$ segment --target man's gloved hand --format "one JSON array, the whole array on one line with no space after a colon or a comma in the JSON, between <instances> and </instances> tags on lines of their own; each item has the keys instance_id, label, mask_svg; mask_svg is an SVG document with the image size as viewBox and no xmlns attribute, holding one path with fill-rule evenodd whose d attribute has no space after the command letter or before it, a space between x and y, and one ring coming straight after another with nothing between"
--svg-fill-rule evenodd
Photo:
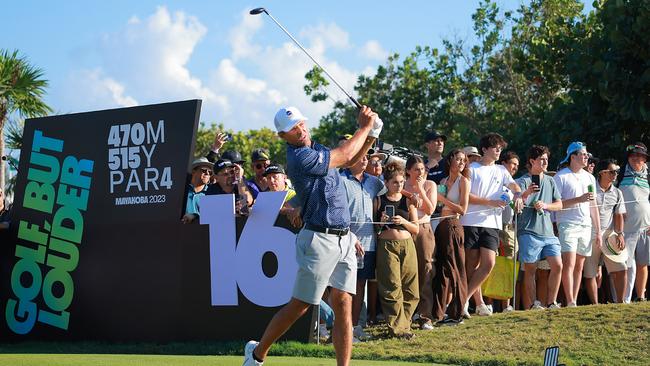
<instances>
[{"instance_id":1,"label":"man's gloved hand","mask_svg":"<svg viewBox=\"0 0 650 366\"><path fill-rule=\"evenodd\" d=\"M383 121L377 116L374 121L373 127L372 128L368 135L370 137L372 137L376 139L378 138L383 128Z\"/></svg>"}]
</instances>

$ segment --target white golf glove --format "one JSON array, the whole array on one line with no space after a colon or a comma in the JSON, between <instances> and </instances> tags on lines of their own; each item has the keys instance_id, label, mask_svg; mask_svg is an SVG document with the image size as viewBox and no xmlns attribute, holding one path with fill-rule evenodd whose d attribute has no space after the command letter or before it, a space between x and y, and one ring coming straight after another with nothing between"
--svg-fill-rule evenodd
<instances>
[{"instance_id":1,"label":"white golf glove","mask_svg":"<svg viewBox=\"0 0 650 366\"><path fill-rule=\"evenodd\" d=\"M377 116L374 122L373 127L370 131L368 135L370 137L372 137L376 139L378 138L383 128L383 121Z\"/></svg>"}]
</instances>

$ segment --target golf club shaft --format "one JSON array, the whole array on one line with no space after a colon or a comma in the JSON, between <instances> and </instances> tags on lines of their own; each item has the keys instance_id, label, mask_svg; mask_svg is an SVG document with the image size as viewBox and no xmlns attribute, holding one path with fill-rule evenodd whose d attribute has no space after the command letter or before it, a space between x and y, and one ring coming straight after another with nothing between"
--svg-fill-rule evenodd
<instances>
[{"instance_id":1,"label":"golf club shaft","mask_svg":"<svg viewBox=\"0 0 650 366\"><path fill-rule=\"evenodd\" d=\"M328 73L326 69L315 59L311 55L283 26L267 11L265 9L263 12L269 16L274 22L277 25L281 28L306 55L322 70L330 79L352 102L359 109L361 109L361 104L344 89L335 79L332 75Z\"/></svg>"}]
</instances>

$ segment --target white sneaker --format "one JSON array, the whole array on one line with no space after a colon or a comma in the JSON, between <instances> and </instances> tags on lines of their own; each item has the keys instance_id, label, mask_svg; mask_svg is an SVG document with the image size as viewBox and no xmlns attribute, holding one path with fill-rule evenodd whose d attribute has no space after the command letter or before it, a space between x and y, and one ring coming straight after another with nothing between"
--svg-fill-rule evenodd
<instances>
[{"instance_id":1,"label":"white sneaker","mask_svg":"<svg viewBox=\"0 0 650 366\"><path fill-rule=\"evenodd\" d=\"M423 322L420 327L421 330L432 330L434 329L433 325L431 321L425 321L427 322Z\"/></svg>"},{"instance_id":2,"label":"white sneaker","mask_svg":"<svg viewBox=\"0 0 650 366\"><path fill-rule=\"evenodd\" d=\"M490 316L492 315L492 311L490 311L490 308L485 304L483 303L476 307L476 309L475 313L479 316Z\"/></svg>"},{"instance_id":3,"label":"white sneaker","mask_svg":"<svg viewBox=\"0 0 650 366\"><path fill-rule=\"evenodd\" d=\"M493 314L493 305L491 304L486 304L486 305L488 308L491 314L492 312Z\"/></svg>"},{"instance_id":4,"label":"white sneaker","mask_svg":"<svg viewBox=\"0 0 650 366\"><path fill-rule=\"evenodd\" d=\"M537 300L536 299L530 309L533 310L538 310L545 309L541 304L541 302Z\"/></svg>"},{"instance_id":5,"label":"white sneaker","mask_svg":"<svg viewBox=\"0 0 650 366\"><path fill-rule=\"evenodd\" d=\"M556 302L554 302L549 305L548 305L547 309L560 309L561 307L561 305Z\"/></svg>"},{"instance_id":6,"label":"white sneaker","mask_svg":"<svg viewBox=\"0 0 650 366\"><path fill-rule=\"evenodd\" d=\"M371 338L371 335L365 332L363 329L360 325L358 325L353 327L353 336L359 340L367 340Z\"/></svg>"},{"instance_id":7,"label":"white sneaker","mask_svg":"<svg viewBox=\"0 0 650 366\"><path fill-rule=\"evenodd\" d=\"M570 302L567 306L567 308L577 307L577 304L574 302Z\"/></svg>"},{"instance_id":8,"label":"white sneaker","mask_svg":"<svg viewBox=\"0 0 650 366\"><path fill-rule=\"evenodd\" d=\"M242 365L243 366L262 366L264 362L257 362L253 357L253 353L259 342L258 342L251 340L245 346L245 356L244 361Z\"/></svg>"},{"instance_id":9,"label":"white sneaker","mask_svg":"<svg viewBox=\"0 0 650 366\"><path fill-rule=\"evenodd\" d=\"M503 311L505 313L509 313L514 311L514 309L512 305L508 305Z\"/></svg>"},{"instance_id":10,"label":"white sneaker","mask_svg":"<svg viewBox=\"0 0 650 366\"><path fill-rule=\"evenodd\" d=\"M471 315L469 313L469 301L465 303L464 308L462 314L461 313L462 318L466 319L470 319L471 317Z\"/></svg>"}]
</instances>

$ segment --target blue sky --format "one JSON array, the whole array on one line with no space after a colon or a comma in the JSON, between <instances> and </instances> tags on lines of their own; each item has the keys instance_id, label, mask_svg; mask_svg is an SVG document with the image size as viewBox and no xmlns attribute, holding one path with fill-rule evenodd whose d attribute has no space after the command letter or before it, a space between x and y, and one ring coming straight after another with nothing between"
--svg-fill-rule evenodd
<instances>
[{"instance_id":1,"label":"blue sky","mask_svg":"<svg viewBox=\"0 0 650 366\"><path fill-rule=\"evenodd\" d=\"M247 10L264 5L351 93L357 76L361 73L372 74L377 66L384 63L389 53L409 54L417 45L440 46L442 39L451 37L472 38L471 16L479 1L411 1L401 2L353 1L268 1L264 3L247 3L235 1L75 1L26 1L13 1L3 5L3 20L0 24L0 48L17 49L35 65L43 69L50 82L46 102L59 114L198 98L203 100L201 121L223 123L228 128L243 130L272 125L273 114L282 105L296 105L314 122L331 109L329 102L313 103L303 94L304 75L312 66L308 58L293 45L288 37L265 15L249 16ZM496 1L504 9L514 10L520 4L520 0ZM345 97L334 86L326 90L335 98Z\"/></svg>"}]
</instances>

